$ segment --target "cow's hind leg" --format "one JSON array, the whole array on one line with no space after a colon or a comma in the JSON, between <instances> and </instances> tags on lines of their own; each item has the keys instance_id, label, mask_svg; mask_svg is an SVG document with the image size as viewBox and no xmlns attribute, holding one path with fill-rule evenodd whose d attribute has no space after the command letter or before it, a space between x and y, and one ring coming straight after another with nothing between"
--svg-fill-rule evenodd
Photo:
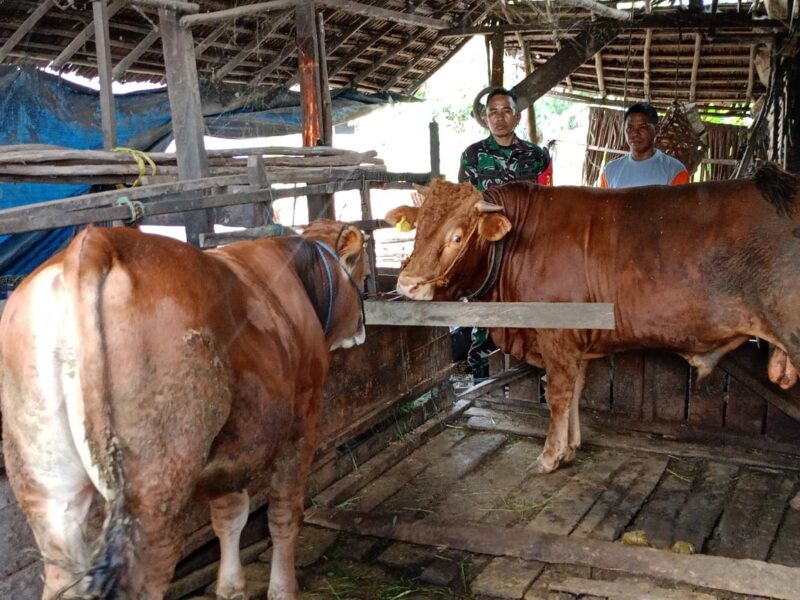
<instances>
[{"instance_id":1,"label":"cow's hind leg","mask_svg":"<svg viewBox=\"0 0 800 600\"><path fill-rule=\"evenodd\" d=\"M249 497L246 491L224 495L211 501L211 515L213 529L219 540L221 555L216 587L216 595L218 599L227 600L247 600L245 575L239 556L239 546L241 533L247 521L249 510Z\"/></svg>"},{"instance_id":2,"label":"cow's hind leg","mask_svg":"<svg viewBox=\"0 0 800 600\"><path fill-rule=\"evenodd\" d=\"M547 377L547 400L550 411L550 423L543 451L529 470L539 473L548 473L554 471L561 464L572 460L580 443L580 433L578 404L583 388L587 361L578 359L560 359L546 361Z\"/></svg>"},{"instance_id":3,"label":"cow's hind leg","mask_svg":"<svg viewBox=\"0 0 800 600\"><path fill-rule=\"evenodd\" d=\"M303 517L305 481L310 468L318 437L316 432L306 432L306 437L286 442L273 463L273 471L268 512L270 533L273 546L268 600L296 600L300 595L295 573L295 563L294 550Z\"/></svg>"},{"instance_id":4,"label":"cow's hind leg","mask_svg":"<svg viewBox=\"0 0 800 600\"><path fill-rule=\"evenodd\" d=\"M5 446L7 466L13 474L15 492L34 534L44 565L44 588L42 598L46 600L57 597L69 598L82 592L81 586L74 584L89 566L89 552L84 529L94 493L94 488L81 466L72 448L65 446L63 456L49 455L54 462L50 464L42 463L22 462L15 446L8 437ZM72 456L76 462L69 461L68 456Z\"/></svg>"}]
</instances>

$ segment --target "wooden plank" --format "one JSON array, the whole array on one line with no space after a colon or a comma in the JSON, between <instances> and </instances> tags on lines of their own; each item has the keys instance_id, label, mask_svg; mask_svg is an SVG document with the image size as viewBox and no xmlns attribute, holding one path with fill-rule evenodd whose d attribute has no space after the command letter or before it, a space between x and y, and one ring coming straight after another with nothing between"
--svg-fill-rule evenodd
<instances>
[{"instance_id":1,"label":"wooden plank","mask_svg":"<svg viewBox=\"0 0 800 600\"><path fill-rule=\"evenodd\" d=\"M787 415L777 407L772 404L768 404L766 411L765 424L765 435L769 438L780 442L797 444L800 439L800 422L793 417Z\"/></svg>"},{"instance_id":2,"label":"wooden plank","mask_svg":"<svg viewBox=\"0 0 800 600\"><path fill-rule=\"evenodd\" d=\"M187 14L194 14L200 12L200 5L196 3L188 2L181 0L128 0L129 3L132 4L154 8L162 8L180 12Z\"/></svg>"},{"instance_id":3,"label":"wooden plank","mask_svg":"<svg viewBox=\"0 0 800 600\"><path fill-rule=\"evenodd\" d=\"M611 357L604 357L599 359L589 360L588 363L585 384L581 399L581 405L593 410L606 411L610 410L611 406L612 382L612 366Z\"/></svg>"},{"instance_id":4,"label":"wooden plank","mask_svg":"<svg viewBox=\"0 0 800 600\"><path fill-rule=\"evenodd\" d=\"M50 67L54 70L60 70L69 60L95 33L94 25L90 24L80 31L56 58L51 62ZM127 4L127 0L116 0L107 6L105 18L109 19Z\"/></svg>"},{"instance_id":5,"label":"wooden plank","mask_svg":"<svg viewBox=\"0 0 800 600\"><path fill-rule=\"evenodd\" d=\"M292 15L291 10L271 20L269 24L269 29L265 32L260 32L250 43L227 62L218 68L214 70L211 80L216 83L221 81L252 54L271 36L281 27L291 19Z\"/></svg>"},{"instance_id":6,"label":"wooden plank","mask_svg":"<svg viewBox=\"0 0 800 600\"><path fill-rule=\"evenodd\" d=\"M695 43L689 90L689 101L693 103L696 99L696 92L698 73L701 56L702 43L703 35L698 31L695 35Z\"/></svg>"},{"instance_id":7,"label":"wooden plank","mask_svg":"<svg viewBox=\"0 0 800 600\"><path fill-rule=\"evenodd\" d=\"M606 488L608 482L628 458L624 453L604 451L594 455L591 465L579 464L579 469L570 482L560 489L552 500L526 527L533 530L563 535L569 535L574 530Z\"/></svg>"},{"instance_id":8,"label":"wooden plank","mask_svg":"<svg viewBox=\"0 0 800 600\"><path fill-rule=\"evenodd\" d=\"M305 522L324 527L412 543L467 551L496 556L506 556L555 564L578 565L662 579L711 589L785 600L798 600L797 582L800 577L800 569L754 561L702 555L683 555L649 548L631 547L617 543L543 533L519 527L503 529L487 525L428 519L420 521L413 515L375 515L346 511L312 509L306 513Z\"/></svg>"},{"instance_id":9,"label":"wooden plank","mask_svg":"<svg viewBox=\"0 0 800 600\"><path fill-rule=\"evenodd\" d=\"M720 366L742 384L758 395L766 399L769 403L797 421L800 421L800 407L791 397L792 392L782 390L764 380L764 372L759 373L755 371L753 366L745 363L742 359L746 356L753 356L753 352L739 356L739 352L734 356L730 355L723 357L720 362Z\"/></svg>"},{"instance_id":10,"label":"wooden plank","mask_svg":"<svg viewBox=\"0 0 800 600\"><path fill-rule=\"evenodd\" d=\"M230 21L242 17L252 15L258 15L269 11L293 8L306 0L269 0L271 1L249 4L233 8L198 14L189 14L180 18L180 27L189 28L199 25L224 21Z\"/></svg>"},{"instance_id":11,"label":"wooden plank","mask_svg":"<svg viewBox=\"0 0 800 600\"><path fill-rule=\"evenodd\" d=\"M526 107L533 103L598 52L617 36L619 28L612 24L608 24L602 27L594 27L580 33L573 39L565 39L562 49L540 66L531 74L515 85L511 90L522 100L522 105Z\"/></svg>"},{"instance_id":12,"label":"wooden plank","mask_svg":"<svg viewBox=\"0 0 800 600\"><path fill-rule=\"evenodd\" d=\"M768 558L769 562L795 567L800 567L800 512L792 509L785 512L783 521L779 529Z\"/></svg>"},{"instance_id":13,"label":"wooden plank","mask_svg":"<svg viewBox=\"0 0 800 600\"><path fill-rule=\"evenodd\" d=\"M642 406L644 390L644 352L627 352L613 355L614 372L613 377L613 394L612 411L617 414L621 414L632 419L639 419L642 415Z\"/></svg>"},{"instance_id":14,"label":"wooden plank","mask_svg":"<svg viewBox=\"0 0 800 600\"><path fill-rule=\"evenodd\" d=\"M416 476L431 465L437 462L468 434L465 430L455 429L446 429L402 461L391 468L380 477L372 481L359 491L357 495L343 502L343 507L353 510L371 511L387 499L403 488Z\"/></svg>"},{"instance_id":15,"label":"wooden plank","mask_svg":"<svg viewBox=\"0 0 800 600\"><path fill-rule=\"evenodd\" d=\"M439 30L451 27L452 23L446 20L432 18L405 12L387 9L374 5L365 4L348 0L315 0L316 4L343 11L351 14L398 23L409 25L418 26Z\"/></svg>"},{"instance_id":16,"label":"wooden plank","mask_svg":"<svg viewBox=\"0 0 800 600\"><path fill-rule=\"evenodd\" d=\"M527 469L541 450L541 444L525 440L510 442L493 454L477 469L456 482L445 497L431 507L434 515L443 518L464 521L478 522L488 514L509 506L505 501L527 476Z\"/></svg>"},{"instance_id":17,"label":"wooden plank","mask_svg":"<svg viewBox=\"0 0 800 600\"><path fill-rule=\"evenodd\" d=\"M444 429L446 422L470 407L470 402L462 400L457 402L437 416L429 420L409 434L393 442L385 449L368 460L357 469L346 476L338 480L314 497L314 503L319 506L332 507L347 499L374 480Z\"/></svg>"},{"instance_id":18,"label":"wooden plank","mask_svg":"<svg viewBox=\"0 0 800 600\"><path fill-rule=\"evenodd\" d=\"M645 435L637 432L618 433L609 429L589 425L584 422L582 426L583 448L626 448L632 451L641 451L678 457L708 459L737 465L767 468L777 468L800 471L800 456L758 451L738 445L722 445L711 447L707 445L688 442L677 442L667 439ZM521 416L501 413L487 409L470 408L465 414L467 427L484 431L500 431L516 435L544 438L548 428L546 418L533 415Z\"/></svg>"},{"instance_id":19,"label":"wooden plank","mask_svg":"<svg viewBox=\"0 0 800 600\"><path fill-rule=\"evenodd\" d=\"M567 328L574 329L614 329L614 305L607 303L594 303L480 302L403 302L365 301L366 320L368 324L485 327Z\"/></svg>"},{"instance_id":20,"label":"wooden plank","mask_svg":"<svg viewBox=\"0 0 800 600\"><path fill-rule=\"evenodd\" d=\"M508 399L522 402L532 406L536 406L540 404L540 396L541 376L539 371L532 371L528 376L520 378L508 384L507 391Z\"/></svg>"},{"instance_id":21,"label":"wooden plank","mask_svg":"<svg viewBox=\"0 0 800 600\"><path fill-rule=\"evenodd\" d=\"M175 140L179 173L181 179L195 179L208 175L208 162L204 144L204 124L202 115L193 39L190 30L179 26L176 12L159 7L159 17L172 121L172 127ZM213 231L213 214L209 209L184 213L184 217L187 241L195 245L199 245L199 234Z\"/></svg>"},{"instance_id":22,"label":"wooden plank","mask_svg":"<svg viewBox=\"0 0 800 600\"><path fill-rule=\"evenodd\" d=\"M610 581L606 581L594 579L570 578L563 581L552 583L549 588L553 592L563 592L578 597L587 599L592 598L615 600L641 600L645 598L649 600L716 600L716 596L700 592L685 590L677 590L660 587L650 582Z\"/></svg>"},{"instance_id":23,"label":"wooden plank","mask_svg":"<svg viewBox=\"0 0 800 600\"><path fill-rule=\"evenodd\" d=\"M499 433L473 433L460 442L449 452L428 468L415 477L411 485L404 487L378 507L379 511L396 513L422 511L426 513L436 500L445 496L456 482L470 472L481 462L501 447L507 441L507 436Z\"/></svg>"},{"instance_id":24,"label":"wooden plank","mask_svg":"<svg viewBox=\"0 0 800 600\"><path fill-rule=\"evenodd\" d=\"M8 38L0 49L0 64L4 61L21 40L25 38L34 28L47 12L56 4L56 0L43 0L39 4L24 21Z\"/></svg>"},{"instance_id":25,"label":"wooden plank","mask_svg":"<svg viewBox=\"0 0 800 600\"><path fill-rule=\"evenodd\" d=\"M577 33L601 26L615 26L622 30L636 30L650 28L661 31L694 28L698 29L717 28L739 28L751 31L766 30L764 31L785 30L786 24L776 19L752 18L749 14L739 13L714 14L683 11L660 11L656 13L638 15L626 21L601 19L589 22L586 18L568 18L530 20L526 22L490 26L472 25L448 28L439 32L440 37L467 37L477 35L491 35L495 33L538 32L550 34L553 30L568 31ZM593 53L588 55L587 59L591 57Z\"/></svg>"},{"instance_id":26,"label":"wooden plank","mask_svg":"<svg viewBox=\"0 0 800 600\"><path fill-rule=\"evenodd\" d=\"M764 430L767 411L767 401L748 387L742 384L734 377L729 375L728 380L728 390L725 409L725 427L729 430L751 436L761 436Z\"/></svg>"},{"instance_id":27,"label":"wooden plank","mask_svg":"<svg viewBox=\"0 0 800 600\"><path fill-rule=\"evenodd\" d=\"M719 427L724 426L725 391L727 380L726 374L719 369L715 370L699 383L697 381L697 369L690 369L691 383L688 404L688 423L696 426Z\"/></svg>"},{"instance_id":28,"label":"wooden plank","mask_svg":"<svg viewBox=\"0 0 800 600\"><path fill-rule=\"evenodd\" d=\"M112 66L110 45L107 0L93 0L92 4L95 33L95 42L99 84L99 95L101 111L101 123L103 139L103 146L105 150L110 150L118 145L117 139L115 102L112 87Z\"/></svg>"},{"instance_id":29,"label":"wooden plank","mask_svg":"<svg viewBox=\"0 0 800 600\"><path fill-rule=\"evenodd\" d=\"M729 504L723 514L718 526L718 537L709 544L711 551L725 557L765 560L791 496L796 480L781 473L758 471L748 469L743 471L737 479L736 486Z\"/></svg>"},{"instance_id":30,"label":"wooden plank","mask_svg":"<svg viewBox=\"0 0 800 600\"><path fill-rule=\"evenodd\" d=\"M664 352L662 353L647 353L645 359L644 377L643 416L644 420L661 420L679 422L685 419L689 379L689 367L685 360L674 354Z\"/></svg>"},{"instance_id":31,"label":"wooden plank","mask_svg":"<svg viewBox=\"0 0 800 600\"><path fill-rule=\"evenodd\" d=\"M698 467L697 461L675 459L671 459L661 480L629 528L633 530L644 530L651 544L659 548L670 548L674 540L675 524L679 514L690 492Z\"/></svg>"},{"instance_id":32,"label":"wooden plank","mask_svg":"<svg viewBox=\"0 0 800 600\"><path fill-rule=\"evenodd\" d=\"M695 479L694 485L676 521L674 531L674 541L684 541L692 544L696 552L702 552L706 541L710 538L721 514L729 492L734 482L738 469L731 465L713 462L706 462L701 467Z\"/></svg>"},{"instance_id":33,"label":"wooden plank","mask_svg":"<svg viewBox=\"0 0 800 600\"><path fill-rule=\"evenodd\" d=\"M616 474L611 485L573 532L572 535L578 537L588 537L610 541L616 540L632 520L658 483L668 463L668 459L660 456L639 456L633 455L625 469Z\"/></svg>"},{"instance_id":34,"label":"wooden plank","mask_svg":"<svg viewBox=\"0 0 800 600\"><path fill-rule=\"evenodd\" d=\"M112 78L115 80L121 80L128 69L160 38L160 31L153 29L124 57L114 67L112 71Z\"/></svg>"}]
</instances>

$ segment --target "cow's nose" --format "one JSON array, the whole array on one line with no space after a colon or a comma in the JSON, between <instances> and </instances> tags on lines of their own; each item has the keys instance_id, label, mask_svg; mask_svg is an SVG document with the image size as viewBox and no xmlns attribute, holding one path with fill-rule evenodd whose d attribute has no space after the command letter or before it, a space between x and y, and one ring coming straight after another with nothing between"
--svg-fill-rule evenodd
<instances>
[{"instance_id":1,"label":"cow's nose","mask_svg":"<svg viewBox=\"0 0 800 600\"><path fill-rule=\"evenodd\" d=\"M411 299L415 299L420 291L419 284L424 280L420 277L416 276L408 276L401 273L398 278L396 289L398 293Z\"/></svg>"}]
</instances>

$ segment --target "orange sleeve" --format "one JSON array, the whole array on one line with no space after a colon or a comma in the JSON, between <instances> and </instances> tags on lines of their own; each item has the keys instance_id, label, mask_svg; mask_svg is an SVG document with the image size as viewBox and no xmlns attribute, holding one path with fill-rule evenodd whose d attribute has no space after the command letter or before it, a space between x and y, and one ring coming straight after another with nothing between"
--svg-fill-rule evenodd
<instances>
[{"instance_id":1,"label":"orange sleeve","mask_svg":"<svg viewBox=\"0 0 800 600\"><path fill-rule=\"evenodd\" d=\"M609 188L606 178L604 169L601 173L599 184L601 188Z\"/></svg>"},{"instance_id":2,"label":"orange sleeve","mask_svg":"<svg viewBox=\"0 0 800 600\"><path fill-rule=\"evenodd\" d=\"M543 185L553 185L553 168L552 161L551 159L544 171L537 176L536 183Z\"/></svg>"},{"instance_id":3,"label":"orange sleeve","mask_svg":"<svg viewBox=\"0 0 800 600\"><path fill-rule=\"evenodd\" d=\"M675 185L686 184L690 183L689 174L687 170L681 170L673 179L670 183L670 185Z\"/></svg>"}]
</instances>

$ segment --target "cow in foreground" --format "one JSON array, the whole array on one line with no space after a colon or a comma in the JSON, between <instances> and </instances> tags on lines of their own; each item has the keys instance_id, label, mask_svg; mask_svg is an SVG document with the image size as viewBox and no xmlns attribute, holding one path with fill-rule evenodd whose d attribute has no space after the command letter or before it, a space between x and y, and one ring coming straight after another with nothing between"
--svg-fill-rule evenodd
<instances>
[{"instance_id":1,"label":"cow in foreground","mask_svg":"<svg viewBox=\"0 0 800 600\"><path fill-rule=\"evenodd\" d=\"M312 223L305 235L238 243L205 252L168 238L128 229L89 228L81 232L66 249L31 274L10 297L0 320L0 371L6 465L13 490L31 526L45 564L44 598L160 599L164 595L182 550L184 513L191 500L210 500L213 529L221 542L221 558L216 591L218 598L246 598L245 579L238 555L239 537L248 515L247 483L269 471L269 525L273 546L269 599L295 599L299 594L294 571L294 545L302 519L305 481L318 442L320 407L332 350L364 342L364 325L358 281L362 282L368 271L361 230L330 221ZM95 493L105 500L105 520L99 538L90 544L83 529Z\"/></svg>"},{"instance_id":2,"label":"cow in foreground","mask_svg":"<svg viewBox=\"0 0 800 600\"><path fill-rule=\"evenodd\" d=\"M776 345L768 370L771 380L786 388L796 383L800 350L800 219L796 213L798 178L768 165L757 172L753 179L679 186L659 186L614 190L569 187L548 187L522 182L491 188L483 195L470 185L435 181L424 193L422 207L400 207L387 214L389 224L404 220L417 228L413 251L398 278L397 291L413 300L454 300L480 292L482 301L614 302L616 330L491 329L492 338L501 349L526 362L546 368L550 424L544 448L532 468L547 473L572 460L580 443L578 408L588 360L626 350L656 348L678 352L705 376L724 354L756 335ZM496 280L491 277L492 256L503 254Z\"/></svg>"}]
</instances>

